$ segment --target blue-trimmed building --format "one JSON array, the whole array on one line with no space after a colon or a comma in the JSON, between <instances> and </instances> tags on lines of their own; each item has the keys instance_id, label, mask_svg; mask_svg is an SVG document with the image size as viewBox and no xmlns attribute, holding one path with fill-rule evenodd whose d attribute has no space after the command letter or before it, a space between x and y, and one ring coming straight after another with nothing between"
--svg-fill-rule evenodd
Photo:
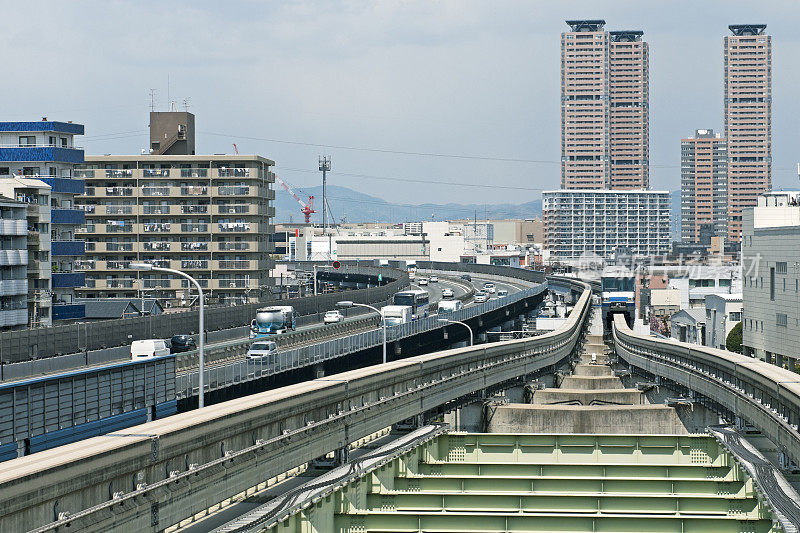
<instances>
[{"instance_id":1,"label":"blue-trimmed building","mask_svg":"<svg viewBox=\"0 0 800 533\"><path fill-rule=\"evenodd\" d=\"M85 224L84 210L76 207L75 197L84 192L84 181L74 175L75 166L84 163L84 150L74 144L75 136L84 134L84 125L71 123L43 120L34 122L0 122L0 190L2 194L28 204L28 316L30 326L47 326L58 320L84 318L85 306L75 301L75 289L84 285L86 276L80 270L85 251L84 242L75 239L77 230Z\"/></svg>"}]
</instances>

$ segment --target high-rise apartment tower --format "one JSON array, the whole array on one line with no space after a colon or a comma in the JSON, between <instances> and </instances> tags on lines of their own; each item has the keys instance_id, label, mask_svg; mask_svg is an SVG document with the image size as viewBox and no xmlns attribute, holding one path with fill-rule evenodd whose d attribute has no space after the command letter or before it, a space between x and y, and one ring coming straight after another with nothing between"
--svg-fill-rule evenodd
<instances>
[{"instance_id":1,"label":"high-rise apartment tower","mask_svg":"<svg viewBox=\"0 0 800 533\"><path fill-rule=\"evenodd\" d=\"M605 20L569 20L570 31L562 33L561 51L562 61L561 79L562 159L562 189L645 189L649 183L649 118L648 45L642 39L643 31L604 31Z\"/></svg>"},{"instance_id":2,"label":"high-rise apartment tower","mask_svg":"<svg viewBox=\"0 0 800 533\"><path fill-rule=\"evenodd\" d=\"M758 196L771 189L771 37L765 34L766 25L761 24L729 25L732 35L724 37L724 134L727 139L728 155L728 239L733 242L739 242L742 228L742 209L756 205Z\"/></svg>"},{"instance_id":3,"label":"high-rise apartment tower","mask_svg":"<svg viewBox=\"0 0 800 533\"><path fill-rule=\"evenodd\" d=\"M681 139L681 236L683 241L689 243L700 243L709 245L712 237L716 236L727 237L728 228L727 211L728 198L727 169L728 161L726 139L710 129L696 130L694 137Z\"/></svg>"}]
</instances>

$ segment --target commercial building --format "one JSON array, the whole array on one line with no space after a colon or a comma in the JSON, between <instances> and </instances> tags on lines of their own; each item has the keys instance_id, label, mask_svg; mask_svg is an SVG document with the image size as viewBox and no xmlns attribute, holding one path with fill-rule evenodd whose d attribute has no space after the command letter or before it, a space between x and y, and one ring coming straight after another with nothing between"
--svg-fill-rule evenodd
<instances>
[{"instance_id":1,"label":"commercial building","mask_svg":"<svg viewBox=\"0 0 800 533\"><path fill-rule=\"evenodd\" d=\"M86 192L78 201L86 213L86 225L80 235L86 245L86 260L80 264L87 276L86 285L80 292L85 297L129 298L145 296L167 300L175 306L191 302L189 281L163 272L132 270L130 262L143 262L183 271L197 279L209 298L221 301L256 301L272 284L268 271L274 266L272 238L274 210L273 161L257 155L195 155L170 152L194 150L193 115L189 126L181 129L181 138L170 144L167 155L88 156L80 174L86 179ZM155 121L151 113L151 125L170 123L167 116ZM174 123L186 120L186 113L177 113ZM152 148L163 151L167 144Z\"/></svg>"},{"instance_id":2,"label":"commercial building","mask_svg":"<svg viewBox=\"0 0 800 533\"><path fill-rule=\"evenodd\" d=\"M615 252L621 248L627 248L632 255L648 257L666 254L670 248L670 200L668 191L634 190L590 190L586 189L568 190L543 191L544 244L551 258L560 260L596 256L608 260L614 258Z\"/></svg>"},{"instance_id":3,"label":"commercial building","mask_svg":"<svg viewBox=\"0 0 800 533\"><path fill-rule=\"evenodd\" d=\"M728 176L727 172L728 158L726 139L710 129L696 130L695 135L681 140L681 240L685 243L696 243L710 246L712 237L722 237L727 238L728 228L727 212L728 208Z\"/></svg>"},{"instance_id":4,"label":"commercial building","mask_svg":"<svg viewBox=\"0 0 800 533\"><path fill-rule=\"evenodd\" d=\"M75 239L76 233L85 221L84 212L76 207L75 198L84 191L84 181L76 177L75 168L84 162L84 150L74 144L74 136L84 134L84 125L44 120L36 122L0 122L0 194L28 204L28 317L30 326L47 326L58 320L84 318L85 306L74 301L76 294L75 289L84 285L84 274L76 270L76 265L84 255L83 243Z\"/></svg>"},{"instance_id":5,"label":"commercial building","mask_svg":"<svg viewBox=\"0 0 800 533\"><path fill-rule=\"evenodd\" d=\"M561 63L562 189L634 189L647 188L649 183L649 87L648 44L642 40L643 31L604 31L605 20L567 20L570 30L561 34Z\"/></svg>"},{"instance_id":6,"label":"commercial building","mask_svg":"<svg viewBox=\"0 0 800 533\"><path fill-rule=\"evenodd\" d=\"M800 192L775 192L759 196L757 207L744 210L744 220L742 245L743 295L742 325L743 329L743 347L746 354L795 370L795 365L798 358L798 340L800 336Z\"/></svg>"},{"instance_id":7,"label":"commercial building","mask_svg":"<svg viewBox=\"0 0 800 533\"><path fill-rule=\"evenodd\" d=\"M0 327L4 328L28 325L27 301L28 286L27 275L28 252L27 247L27 204L0 196L0 240L2 247L0 254Z\"/></svg>"},{"instance_id":8,"label":"commercial building","mask_svg":"<svg viewBox=\"0 0 800 533\"><path fill-rule=\"evenodd\" d=\"M744 208L756 206L759 195L771 189L771 173L772 155L771 132L772 104L771 36L765 34L766 25L762 24L729 25L732 35L724 37L724 135L727 140L728 154L728 240L739 243L742 229L742 212Z\"/></svg>"}]
</instances>

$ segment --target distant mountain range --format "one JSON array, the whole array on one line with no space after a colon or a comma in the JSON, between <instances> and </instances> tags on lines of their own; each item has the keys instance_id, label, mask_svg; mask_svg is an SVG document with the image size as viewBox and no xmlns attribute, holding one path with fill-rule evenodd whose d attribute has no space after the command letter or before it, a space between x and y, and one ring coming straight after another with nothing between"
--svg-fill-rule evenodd
<instances>
[{"instance_id":1,"label":"distant mountain range","mask_svg":"<svg viewBox=\"0 0 800 533\"><path fill-rule=\"evenodd\" d=\"M541 217L543 203L539 200L516 205L512 204L438 204L428 203L416 205L396 204L343 187L332 185L328 187L328 200L330 211L337 222L397 222L472 218L485 219L532 218ZM276 195L276 222L301 222L303 218L298 202L283 188L278 187ZM322 222L322 186L304 188L296 193L305 201L309 195L314 195L314 207L317 213L311 216L313 222Z\"/></svg>"},{"instance_id":2,"label":"distant mountain range","mask_svg":"<svg viewBox=\"0 0 800 533\"><path fill-rule=\"evenodd\" d=\"M536 218L542 216L542 200L536 200L520 204L435 204L429 203L416 205L396 204L344 187L333 185L328 187L328 200L335 222L393 222L458 219L471 219L477 216L478 220L485 219ZM276 223L303 222L303 216L296 200L283 187L276 187ZM298 194L305 202L310 194L314 196L314 207L317 212L312 217L312 221L322 223L322 190L321 186L303 188ZM671 231L673 239L678 237L680 218L680 191L671 191L671 206L672 212Z\"/></svg>"}]
</instances>

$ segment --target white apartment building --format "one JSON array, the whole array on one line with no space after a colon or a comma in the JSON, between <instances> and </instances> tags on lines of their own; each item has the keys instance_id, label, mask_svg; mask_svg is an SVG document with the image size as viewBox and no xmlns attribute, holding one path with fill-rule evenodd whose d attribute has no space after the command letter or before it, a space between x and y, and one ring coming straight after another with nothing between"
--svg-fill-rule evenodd
<instances>
[{"instance_id":1,"label":"white apartment building","mask_svg":"<svg viewBox=\"0 0 800 533\"><path fill-rule=\"evenodd\" d=\"M796 371L796 363L800 353L797 342L800 337L800 192L774 192L759 196L757 206L743 210L742 254L743 288L742 332L744 353Z\"/></svg>"},{"instance_id":2,"label":"white apartment building","mask_svg":"<svg viewBox=\"0 0 800 533\"><path fill-rule=\"evenodd\" d=\"M632 255L647 257L667 254L670 247L670 200L668 191L634 190L563 189L543 192L544 245L553 260L566 260L594 256L612 260L617 249L626 248Z\"/></svg>"},{"instance_id":3,"label":"white apartment building","mask_svg":"<svg viewBox=\"0 0 800 533\"><path fill-rule=\"evenodd\" d=\"M743 305L741 293L724 294L709 294L705 300L706 321L705 340L705 345L721 349L726 349L726 342L728 335L735 325L741 321L742 309Z\"/></svg>"}]
</instances>

